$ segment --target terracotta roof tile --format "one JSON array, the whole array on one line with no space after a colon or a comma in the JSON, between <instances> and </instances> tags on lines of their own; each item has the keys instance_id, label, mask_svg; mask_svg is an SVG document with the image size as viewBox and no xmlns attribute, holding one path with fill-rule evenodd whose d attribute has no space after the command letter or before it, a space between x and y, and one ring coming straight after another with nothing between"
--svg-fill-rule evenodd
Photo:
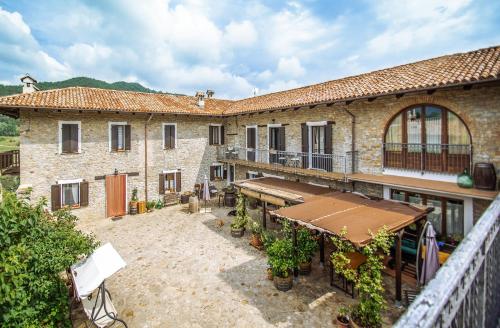
<instances>
[{"instance_id":1,"label":"terracotta roof tile","mask_svg":"<svg viewBox=\"0 0 500 328\"><path fill-rule=\"evenodd\" d=\"M164 94L156 94L78 87L50 90L4 97L0 97L0 108L32 107L133 112L154 112L199 115L225 115L268 110L371 97L397 93L486 81L500 80L500 45L465 53L453 54L363 74L330 81L295 89L258 96L235 101L215 99L205 99L205 108L198 108L195 97Z\"/></svg>"}]
</instances>

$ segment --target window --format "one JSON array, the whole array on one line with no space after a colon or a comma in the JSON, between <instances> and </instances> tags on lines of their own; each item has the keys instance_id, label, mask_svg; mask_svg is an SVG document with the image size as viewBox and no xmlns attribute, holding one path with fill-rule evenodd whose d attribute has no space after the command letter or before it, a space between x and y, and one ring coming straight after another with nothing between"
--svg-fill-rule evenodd
<instances>
[{"instance_id":1,"label":"window","mask_svg":"<svg viewBox=\"0 0 500 328\"><path fill-rule=\"evenodd\" d=\"M301 160L303 168L310 168L322 170L329 172L333 171L333 151L333 121L322 121L320 122L309 122L301 124L301 133L302 151Z\"/></svg>"},{"instance_id":2,"label":"window","mask_svg":"<svg viewBox=\"0 0 500 328\"><path fill-rule=\"evenodd\" d=\"M177 133L176 124L174 123L164 123L163 126L163 149L172 149L176 148Z\"/></svg>"},{"instance_id":3,"label":"window","mask_svg":"<svg viewBox=\"0 0 500 328\"><path fill-rule=\"evenodd\" d=\"M325 126L313 126L311 127L312 133L312 151L313 153L322 154L325 152Z\"/></svg>"},{"instance_id":4,"label":"window","mask_svg":"<svg viewBox=\"0 0 500 328\"><path fill-rule=\"evenodd\" d=\"M430 105L418 105L404 110L392 119L385 132L384 149L384 167L438 172L459 173L466 168L470 170L471 139L467 128L461 119L454 113L444 108Z\"/></svg>"},{"instance_id":5,"label":"window","mask_svg":"<svg viewBox=\"0 0 500 328\"><path fill-rule=\"evenodd\" d=\"M159 175L159 194L164 194L167 192L180 192L181 190L181 174L180 170L168 170L166 171L162 171L164 172Z\"/></svg>"},{"instance_id":6,"label":"window","mask_svg":"<svg viewBox=\"0 0 500 328\"><path fill-rule=\"evenodd\" d=\"M81 153L81 123L78 121L59 121L59 153L63 154L74 153Z\"/></svg>"},{"instance_id":7,"label":"window","mask_svg":"<svg viewBox=\"0 0 500 328\"><path fill-rule=\"evenodd\" d=\"M110 151L114 152L118 152L128 150L130 150L131 138L131 127L125 122L109 122L109 137Z\"/></svg>"},{"instance_id":8,"label":"window","mask_svg":"<svg viewBox=\"0 0 500 328\"><path fill-rule=\"evenodd\" d=\"M218 163L210 166L210 181L217 181L222 180L226 178L226 171L223 164Z\"/></svg>"},{"instance_id":9,"label":"window","mask_svg":"<svg viewBox=\"0 0 500 328\"><path fill-rule=\"evenodd\" d=\"M57 184L51 186L51 203L53 211L60 209L64 207L77 208L85 206L88 206L88 182L84 181L81 179L75 179L73 180L61 180L57 181Z\"/></svg>"},{"instance_id":10,"label":"window","mask_svg":"<svg viewBox=\"0 0 500 328\"><path fill-rule=\"evenodd\" d=\"M252 171L247 171L246 175L246 179L254 179L258 177L259 176L258 172Z\"/></svg>"},{"instance_id":11,"label":"window","mask_svg":"<svg viewBox=\"0 0 500 328\"><path fill-rule=\"evenodd\" d=\"M285 164L285 158L283 153L286 149L285 138L285 126L270 126L268 130L269 132L269 163L276 163Z\"/></svg>"},{"instance_id":12,"label":"window","mask_svg":"<svg viewBox=\"0 0 500 328\"><path fill-rule=\"evenodd\" d=\"M223 145L224 143L224 128L222 125L218 125L212 124L214 125L209 125L209 144L212 145Z\"/></svg>"},{"instance_id":13,"label":"window","mask_svg":"<svg viewBox=\"0 0 500 328\"><path fill-rule=\"evenodd\" d=\"M464 204L463 200L450 199L445 197L439 197L437 196L391 189L391 199L407 202L412 204L423 205L434 207L434 211L428 214L427 219L431 222L439 240L452 243L456 243L462 239L464 235Z\"/></svg>"}]
</instances>

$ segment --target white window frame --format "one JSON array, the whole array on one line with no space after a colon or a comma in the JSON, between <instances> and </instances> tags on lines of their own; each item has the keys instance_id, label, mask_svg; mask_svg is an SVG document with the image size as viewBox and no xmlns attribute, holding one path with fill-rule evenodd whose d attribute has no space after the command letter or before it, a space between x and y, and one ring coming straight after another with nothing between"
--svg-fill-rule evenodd
<instances>
[{"instance_id":1,"label":"white window frame","mask_svg":"<svg viewBox=\"0 0 500 328\"><path fill-rule=\"evenodd\" d=\"M214 146L222 145L221 140L222 142L222 130L221 128L223 124L217 123L210 123L209 126L209 130L211 126L219 127L218 128L218 141L217 145L216 143L211 144ZM209 140L209 145L211 141L212 140ZM209 139L210 137L210 132L209 134Z\"/></svg>"},{"instance_id":2,"label":"white window frame","mask_svg":"<svg viewBox=\"0 0 500 328\"><path fill-rule=\"evenodd\" d=\"M258 125L254 124L256 125L250 125L246 126L245 131L245 159L248 160L248 139L247 137L249 128L255 128L256 133L255 134L255 139L256 143L254 151L255 151L255 162L258 162L258 158L259 140Z\"/></svg>"},{"instance_id":3,"label":"white window frame","mask_svg":"<svg viewBox=\"0 0 500 328\"><path fill-rule=\"evenodd\" d=\"M172 148L166 149L165 146L165 127L168 126L174 126L175 130L174 141L174 146L173 150L177 148L177 123L162 123L162 130L163 142L162 140L163 149L166 150L172 149Z\"/></svg>"},{"instance_id":4,"label":"white window frame","mask_svg":"<svg viewBox=\"0 0 500 328\"><path fill-rule=\"evenodd\" d=\"M266 140L268 153L267 159L267 163L270 163L270 129L273 128L277 128L282 127L282 124L280 123L275 123L271 124L267 124L267 136Z\"/></svg>"},{"instance_id":5,"label":"white window frame","mask_svg":"<svg viewBox=\"0 0 500 328\"><path fill-rule=\"evenodd\" d=\"M79 179L69 179L57 180L56 183L61 186L60 189L60 193L59 198L60 196L60 201L61 207L62 207L66 206L63 203L63 190L62 185L73 184L79 183L78 184L78 190L79 188L78 195L78 201L77 203L79 208L81 203L80 185L83 180L82 178L77 178Z\"/></svg>"},{"instance_id":6,"label":"white window frame","mask_svg":"<svg viewBox=\"0 0 500 328\"><path fill-rule=\"evenodd\" d=\"M227 185L231 185L229 184L236 182L234 181L236 178L236 165L234 164L227 164L226 168L227 170ZM231 181L231 177L230 173L231 167L233 171L233 181Z\"/></svg>"},{"instance_id":7,"label":"white window frame","mask_svg":"<svg viewBox=\"0 0 500 328\"><path fill-rule=\"evenodd\" d=\"M117 122L111 121L109 122L108 123L108 138L109 148L109 152L114 152L112 149L112 126L117 125L115 126L121 125L125 126L129 124L125 121L126 122ZM125 149L126 136L125 133L125 127L124 130L124 135L123 133L124 138L123 142L124 146L124 151Z\"/></svg>"},{"instance_id":8,"label":"white window frame","mask_svg":"<svg viewBox=\"0 0 500 328\"><path fill-rule=\"evenodd\" d=\"M221 176L219 177L215 175L215 171L214 174L214 181L222 181L224 178L224 163L216 162L209 165L212 167L219 167L221 171ZM220 178L220 180L215 180L215 178Z\"/></svg>"},{"instance_id":9,"label":"white window frame","mask_svg":"<svg viewBox=\"0 0 500 328\"><path fill-rule=\"evenodd\" d=\"M62 125L67 124L77 124L78 126L78 149L77 153L81 153L81 121L58 121L58 142L59 140L58 150L59 154L63 154L62 149Z\"/></svg>"},{"instance_id":10,"label":"white window frame","mask_svg":"<svg viewBox=\"0 0 500 328\"><path fill-rule=\"evenodd\" d=\"M253 179L258 177L258 172L256 171L247 171L248 175L249 175L249 179Z\"/></svg>"},{"instance_id":11,"label":"white window frame","mask_svg":"<svg viewBox=\"0 0 500 328\"><path fill-rule=\"evenodd\" d=\"M167 174L174 173L174 179L175 189L177 189L177 174L175 174L182 171L179 169L171 169L169 170L164 170L163 169L162 174ZM163 181L163 189L166 190L166 184L165 186L166 180L165 178Z\"/></svg>"},{"instance_id":12,"label":"white window frame","mask_svg":"<svg viewBox=\"0 0 500 328\"><path fill-rule=\"evenodd\" d=\"M329 123L326 121L317 121L315 122L306 122L306 124L308 128L308 167L310 169L312 169L312 153L313 155L312 148L312 127L315 126L325 126Z\"/></svg>"}]
</instances>

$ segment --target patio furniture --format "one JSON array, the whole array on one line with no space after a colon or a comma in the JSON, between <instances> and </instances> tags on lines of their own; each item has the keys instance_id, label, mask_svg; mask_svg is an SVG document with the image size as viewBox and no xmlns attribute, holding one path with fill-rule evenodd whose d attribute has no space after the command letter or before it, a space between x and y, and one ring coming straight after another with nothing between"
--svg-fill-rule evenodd
<instances>
[{"instance_id":1,"label":"patio furniture","mask_svg":"<svg viewBox=\"0 0 500 328\"><path fill-rule=\"evenodd\" d=\"M354 298L355 290L354 292L355 286L354 282L348 280L345 276L335 273L333 266L332 264L330 267L330 285L338 288L350 295ZM349 266L353 269L357 271L361 265L365 263L366 257L362 254L358 252L350 252L345 255L351 260ZM335 276L340 283L340 284L335 283ZM329 255L331 256L333 252Z\"/></svg>"},{"instance_id":2,"label":"patio furniture","mask_svg":"<svg viewBox=\"0 0 500 328\"><path fill-rule=\"evenodd\" d=\"M113 304L111 296L109 292L105 287L105 280L127 265L110 243L108 243L95 250L92 254L82 261L75 264L70 267L73 295L73 299L82 303L83 310L93 325L100 328L109 327L118 322L122 323L127 328L126 322L118 317L116 309Z\"/></svg>"}]
</instances>

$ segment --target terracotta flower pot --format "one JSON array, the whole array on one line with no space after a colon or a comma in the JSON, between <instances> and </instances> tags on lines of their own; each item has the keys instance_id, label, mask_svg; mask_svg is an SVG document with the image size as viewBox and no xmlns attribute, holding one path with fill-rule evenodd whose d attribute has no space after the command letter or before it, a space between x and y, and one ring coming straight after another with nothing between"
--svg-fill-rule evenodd
<instances>
[{"instance_id":1,"label":"terracotta flower pot","mask_svg":"<svg viewBox=\"0 0 500 328\"><path fill-rule=\"evenodd\" d=\"M299 274L304 275L309 275L311 272L311 261L307 261L309 262L299 263Z\"/></svg>"},{"instance_id":2,"label":"terracotta flower pot","mask_svg":"<svg viewBox=\"0 0 500 328\"><path fill-rule=\"evenodd\" d=\"M252 234L250 241L251 245L257 248L262 246L263 244L261 239L260 234Z\"/></svg>"},{"instance_id":3,"label":"terracotta flower pot","mask_svg":"<svg viewBox=\"0 0 500 328\"><path fill-rule=\"evenodd\" d=\"M348 317L338 315L336 318L336 322L338 327L341 328L346 328L350 327L350 321Z\"/></svg>"},{"instance_id":4,"label":"terracotta flower pot","mask_svg":"<svg viewBox=\"0 0 500 328\"><path fill-rule=\"evenodd\" d=\"M245 229L243 228L232 228L231 226L231 236L237 238L241 238L244 234Z\"/></svg>"},{"instance_id":5,"label":"terracotta flower pot","mask_svg":"<svg viewBox=\"0 0 500 328\"><path fill-rule=\"evenodd\" d=\"M274 276L274 279L273 277L275 287L279 290L285 292L291 289L293 285L293 278L292 274L289 274L288 277L284 278L285 277Z\"/></svg>"}]
</instances>

